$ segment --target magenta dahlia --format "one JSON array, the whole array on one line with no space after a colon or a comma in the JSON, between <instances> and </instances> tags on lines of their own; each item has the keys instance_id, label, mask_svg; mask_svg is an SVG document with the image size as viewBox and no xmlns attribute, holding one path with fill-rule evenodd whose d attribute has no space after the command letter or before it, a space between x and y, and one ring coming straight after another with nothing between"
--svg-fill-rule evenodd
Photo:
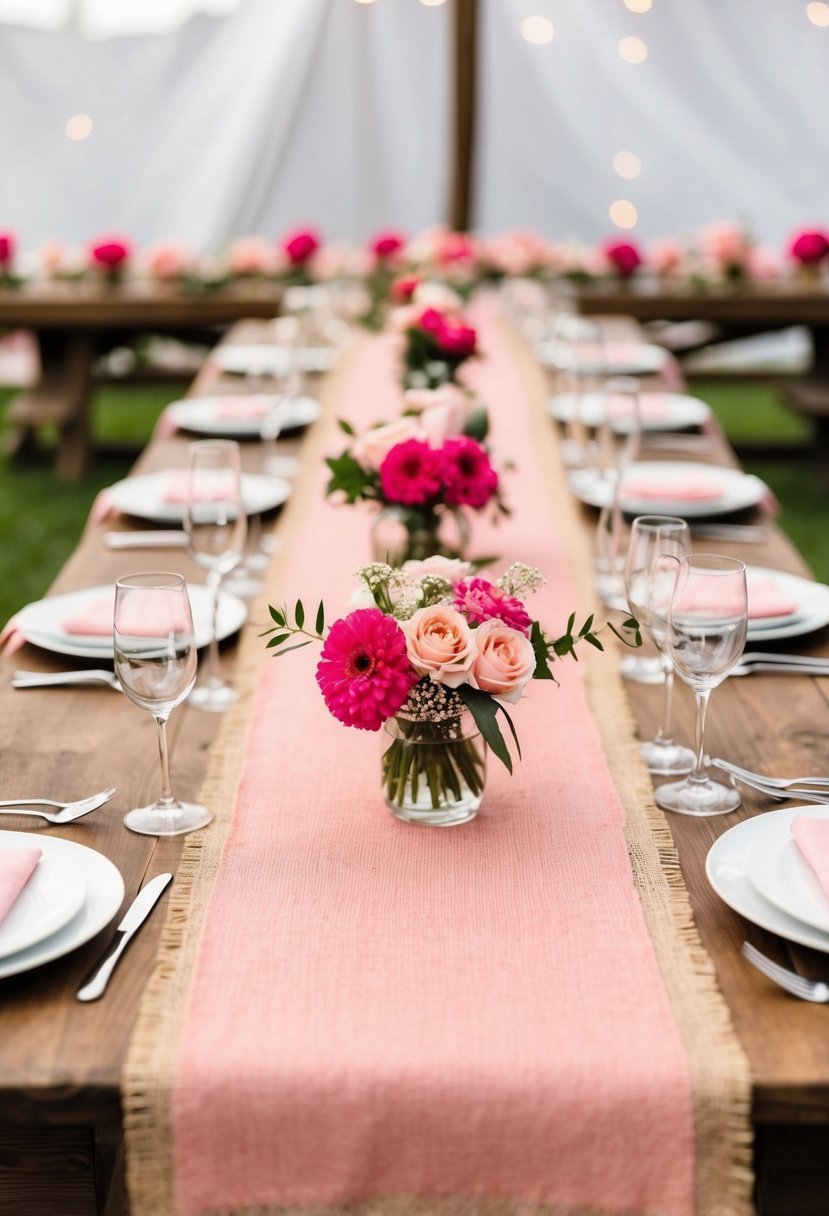
<instances>
[{"instance_id":1,"label":"magenta dahlia","mask_svg":"<svg viewBox=\"0 0 829 1216\"><path fill-rule=\"evenodd\" d=\"M394 446L383 459L379 471L383 496L389 502L415 506L424 505L439 494L442 483L442 454L433 450L427 443L416 439L410 439Z\"/></svg>"},{"instance_id":2,"label":"magenta dahlia","mask_svg":"<svg viewBox=\"0 0 829 1216\"><path fill-rule=\"evenodd\" d=\"M418 678L409 663L405 636L394 619L375 608L356 610L333 624L324 643L316 673L316 678L329 712L344 724L360 729L376 731L401 708Z\"/></svg>"},{"instance_id":3,"label":"magenta dahlia","mask_svg":"<svg viewBox=\"0 0 829 1216\"><path fill-rule=\"evenodd\" d=\"M509 595L499 587L483 578L476 577L456 584L453 605L472 625L479 625L488 620L496 619L519 632L529 635L532 621L523 604L518 598Z\"/></svg>"},{"instance_id":4,"label":"magenta dahlia","mask_svg":"<svg viewBox=\"0 0 829 1216\"><path fill-rule=\"evenodd\" d=\"M445 503L455 506L467 505L480 510L487 505L496 493L499 482L497 472L493 469L486 452L476 440L466 437L459 437L445 441L440 453L442 459Z\"/></svg>"}]
</instances>

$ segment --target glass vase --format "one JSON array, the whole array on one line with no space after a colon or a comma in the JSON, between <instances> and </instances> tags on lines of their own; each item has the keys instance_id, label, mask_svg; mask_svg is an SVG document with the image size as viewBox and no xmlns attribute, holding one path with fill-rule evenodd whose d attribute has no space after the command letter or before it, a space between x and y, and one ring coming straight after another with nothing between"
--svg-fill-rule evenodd
<instances>
[{"instance_id":1,"label":"glass vase","mask_svg":"<svg viewBox=\"0 0 829 1216\"><path fill-rule=\"evenodd\" d=\"M441 506L428 510L396 505L383 508L372 523L371 547L373 560L384 562L397 568L406 560L422 560L437 555L453 558L464 558L469 541L469 523L461 509Z\"/></svg>"},{"instance_id":2,"label":"glass vase","mask_svg":"<svg viewBox=\"0 0 829 1216\"><path fill-rule=\"evenodd\" d=\"M382 758L382 781L385 801L394 816L405 822L441 827L455 826L475 819L483 796L486 772L486 750L484 741L467 711L443 721L423 720L403 714L389 720L384 727L392 739Z\"/></svg>"}]
</instances>

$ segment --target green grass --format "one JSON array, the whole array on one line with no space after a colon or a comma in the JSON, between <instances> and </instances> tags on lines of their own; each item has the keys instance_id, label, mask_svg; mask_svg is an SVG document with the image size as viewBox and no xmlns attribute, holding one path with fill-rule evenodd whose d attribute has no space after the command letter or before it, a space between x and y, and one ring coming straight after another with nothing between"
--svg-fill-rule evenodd
<instances>
[{"instance_id":1,"label":"green grass","mask_svg":"<svg viewBox=\"0 0 829 1216\"><path fill-rule=\"evenodd\" d=\"M79 483L61 483L53 474L53 453L47 447L36 458L23 461L0 457L0 624L24 604L43 595L77 544L91 505L99 489L126 475L132 463L131 456L99 458L90 474ZM827 489L809 458L793 454L773 459L753 459L745 465L769 484L784 508L779 522L800 550L818 578L829 583L829 529L826 525ZM782 403L772 389L696 382L692 390L710 402L733 443L767 443L776 451L809 438L809 426ZM139 446L147 442L163 405L178 396L185 386L124 386L101 389L93 401L93 429L97 442L131 442ZM0 419L3 415L7 393L0 395Z\"/></svg>"}]
</instances>

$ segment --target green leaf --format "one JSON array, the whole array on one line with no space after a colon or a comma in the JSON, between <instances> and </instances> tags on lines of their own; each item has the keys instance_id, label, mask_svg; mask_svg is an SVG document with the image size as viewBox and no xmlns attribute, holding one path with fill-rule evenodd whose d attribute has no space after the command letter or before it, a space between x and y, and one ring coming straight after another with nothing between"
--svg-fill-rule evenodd
<instances>
[{"instance_id":1,"label":"green leaf","mask_svg":"<svg viewBox=\"0 0 829 1216\"><path fill-rule=\"evenodd\" d=\"M279 657L292 651L310 645L314 639L307 639L278 651L274 657Z\"/></svg>"},{"instance_id":2,"label":"green leaf","mask_svg":"<svg viewBox=\"0 0 829 1216\"><path fill-rule=\"evenodd\" d=\"M348 502L353 504L368 494L372 488L373 476L359 464L347 450L339 456L326 458L326 463L333 474L326 488L326 493L330 494L336 491L340 491L345 494Z\"/></svg>"},{"instance_id":3,"label":"green leaf","mask_svg":"<svg viewBox=\"0 0 829 1216\"><path fill-rule=\"evenodd\" d=\"M488 435L489 429L489 421L487 409L484 407L476 407L469 415L463 428L463 434L468 437L483 443Z\"/></svg>"},{"instance_id":4,"label":"green leaf","mask_svg":"<svg viewBox=\"0 0 829 1216\"><path fill-rule=\"evenodd\" d=\"M553 641L552 646L557 656L562 657L574 652L574 640L571 633L569 633Z\"/></svg>"},{"instance_id":5,"label":"green leaf","mask_svg":"<svg viewBox=\"0 0 829 1216\"><path fill-rule=\"evenodd\" d=\"M272 606L269 606L269 611L272 618L278 626L285 627L286 623L285 617L282 611L279 610Z\"/></svg>"},{"instance_id":6,"label":"green leaf","mask_svg":"<svg viewBox=\"0 0 829 1216\"><path fill-rule=\"evenodd\" d=\"M317 633L321 635L324 629L324 603L321 599L318 609L315 622L315 629Z\"/></svg>"},{"instance_id":7,"label":"green leaf","mask_svg":"<svg viewBox=\"0 0 829 1216\"><path fill-rule=\"evenodd\" d=\"M282 633L270 639L267 644L267 648L273 648L280 645L293 635L289 633Z\"/></svg>"},{"instance_id":8,"label":"green leaf","mask_svg":"<svg viewBox=\"0 0 829 1216\"><path fill-rule=\"evenodd\" d=\"M498 708L503 714L506 720L515 743L519 759L523 759L520 744L516 730L512 720L504 705L500 703L496 703Z\"/></svg>"},{"instance_id":9,"label":"green leaf","mask_svg":"<svg viewBox=\"0 0 829 1216\"><path fill-rule=\"evenodd\" d=\"M579 636L583 637L591 631L594 619L594 614L591 614L586 621L579 632Z\"/></svg>"},{"instance_id":10,"label":"green leaf","mask_svg":"<svg viewBox=\"0 0 829 1216\"><path fill-rule=\"evenodd\" d=\"M295 621L298 629L302 629L305 621L305 611L302 602L298 599L296 603L295 612Z\"/></svg>"},{"instance_id":11,"label":"green leaf","mask_svg":"<svg viewBox=\"0 0 829 1216\"><path fill-rule=\"evenodd\" d=\"M585 641L600 651L604 651L604 647L601 641L595 634L589 633L584 635L584 641Z\"/></svg>"},{"instance_id":12,"label":"green leaf","mask_svg":"<svg viewBox=\"0 0 829 1216\"><path fill-rule=\"evenodd\" d=\"M356 433L353 427L344 419L338 419L338 425L345 434L349 436L354 436Z\"/></svg>"},{"instance_id":13,"label":"green leaf","mask_svg":"<svg viewBox=\"0 0 829 1216\"><path fill-rule=\"evenodd\" d=\"M576 615L575 611L569 616L566 632L567 635L571 635L575 623Z\"/></svg>"},{"instance_id":14,"label":"green leaf","mask_svg":"<svg viewBox=\"0 0 829 1216\"><path fill-rule=\"evenodd\" d=\"M530 640L536 659L536 667L533 675L533 679L555 679L549 667L549 653L548 644L538 621L532 621Z\"/></svg>"},{"instance_id":15,"label":"green leaf","mask_svg":"<svg viewBox=\"0 0 829 1216\"><path fill-rule=\"evenodd\" d=\"M493 753L505 766L511 774L513 770L512 761L497 720L497 704L489 694L463 683L456 690L469 709L481 734Z\"/></svg>"}]
</instances>

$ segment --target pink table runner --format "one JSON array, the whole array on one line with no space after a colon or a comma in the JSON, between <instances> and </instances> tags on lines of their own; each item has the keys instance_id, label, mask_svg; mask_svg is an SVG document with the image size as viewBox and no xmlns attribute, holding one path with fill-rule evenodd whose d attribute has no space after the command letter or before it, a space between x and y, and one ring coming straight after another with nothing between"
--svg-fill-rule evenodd
<instances>
[{"instance_id":1,"label":"pink table runner","mask_svg":"<svg viewBox=\"0 0 829 1216\"><path fill-rule=\"evenodd\" d=\"M446 832L401 825L384 810L379 787L380 739L343 728L327 714L312 677L316 654L309 648L278 661L254 654L259 671L235 808L197 944L192 930L169 929L170 961L156 979L135 1044L127 1095L134 1205L142 1213L287 1212L436 1213L656 1213L683 1216L701 1211L695 1179L695 1111L691 1066L632 875L622 802L614 788L579 667L560 665L561 688L538 684L517 716L525 757L512 780L492 760L485 801L477 822ZM532 418L504 337L484 316L477 381L492 414L492 447L520 470L504 480L513 517L506 525L475 527L473 549L538 564L549 578L536 606L541 619L562 627L576 600L538 460ZM368 557L368 518L324 503L322 468L302 514L295 503L291 536L271 598L326 596L329 618L346 603L353 569ZM336 399L336 415L361 426L398 410L391 343L365 340ZM745 1096L736 1049L738 1079L714 1135L724 1214L742 1211L746 1189L740 1145L720 1143L734 1132ZM699 984L705 1002L716 998L691 965L673 990ZM708 1051L717 1055L723 1011L714 1010ZM321 446L332 453L343 445L331 422ZM184 863L199 875L201 842L195 840ZM163 1128L170 1121L173 1169L166 1169ZM154 1074L166 1054L172 1094ZM157 1042L175 1031L175 1053Z\"/></svg>"}]
</instances>

